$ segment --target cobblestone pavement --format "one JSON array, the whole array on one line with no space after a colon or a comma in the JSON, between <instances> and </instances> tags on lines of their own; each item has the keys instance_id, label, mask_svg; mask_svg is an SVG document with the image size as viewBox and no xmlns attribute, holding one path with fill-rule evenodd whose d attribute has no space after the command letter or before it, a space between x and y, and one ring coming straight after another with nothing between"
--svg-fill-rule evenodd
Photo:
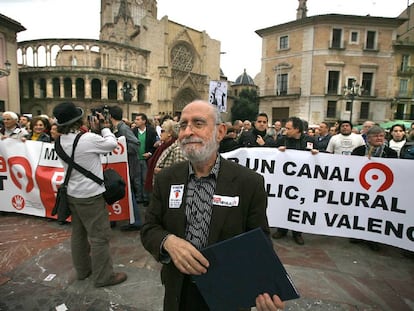
<instances>
[{"instance_id":1,"label":"cobblestone pavement","mask_svg":"<svg viewBox=\"0 0 414 311\"><path fill-rule=\"evenodd\" d=\"M72 267L70 252L70 225L60 225L55 221L32 216L10 213L0 213L0 310L38 310L113 311L144 310L153 311L162 310L163 287L160 282L159 274L160 266L142 247L138 232L121 232L118 225L113 230L111 246L115 270L127 272L129 280L116 286L103 288L95 288L90 280L77 281ZM379 252L372 251L364 244L350 244L347 239L304 234L305 246L297 246L290 236L278 241L273 240L274 247L301 294L301 298L287 303L285 310L395 310L399 311L414 310L414 259L405 257L402 250L388 246L382 246Z\"/></svg>"}]
</instances>

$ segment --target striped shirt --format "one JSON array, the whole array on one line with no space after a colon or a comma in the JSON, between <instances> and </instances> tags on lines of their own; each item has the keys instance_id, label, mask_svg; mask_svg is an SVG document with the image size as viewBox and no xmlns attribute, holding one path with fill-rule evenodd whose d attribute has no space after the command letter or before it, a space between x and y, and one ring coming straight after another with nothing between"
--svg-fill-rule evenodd
<instances>
[{"instance_id":1,"label":"striped shirt","mask_svg":"<svg viewBox=\"0 0 414 311\"><path fill-rule=\"evenodd\" d=\"M189 241L198 249L206 247L208 242L209 230L211 218L213 198L215 191L217 178L220 166L220 158L218 155L216 161L209 175L209 176L197 178L190 163L189 168L189 176L186 199L186 214L187 222L185 234L187 242Z\"/></svg>"}]
</instances>

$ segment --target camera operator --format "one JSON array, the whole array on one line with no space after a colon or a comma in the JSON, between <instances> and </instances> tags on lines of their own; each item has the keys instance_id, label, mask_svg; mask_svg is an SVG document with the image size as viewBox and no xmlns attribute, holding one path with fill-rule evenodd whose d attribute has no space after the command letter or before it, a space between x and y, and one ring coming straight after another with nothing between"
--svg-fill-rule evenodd
<instances>
[{"instance_id":1,"label":"camera operator","mask_svg":"<svg viewBox=\"0 0 414 311\"><path fill-rule=\"evenodd\" d=\"M73 168L70 176L67 191L69 205L72 215L72 225L71 248L72 261L79 280L83 280L91 276L96 287L110 286L124 282L128 278L124 272L114 272L111 259L109 242L111 234L108 212L103 195L106 187L91 180ZM90 132L84 133L80 138L74 154L74 162L83 167L102 179L103 175L102 165L100 156L111 151L118 146L116 138L109 128L111 126L109 120L105 120L104 116L98 112L88 120L92 128L101 135ZM53 114L57 118L58 131L61 135L60 143L66 154L71 155L75 139L80 132L83 125L82 118L84 114L83 110L70 102L64 102L54 107ZM61 161L66 172L68 168L67 162Z\"/></svg>"}]
</instances>

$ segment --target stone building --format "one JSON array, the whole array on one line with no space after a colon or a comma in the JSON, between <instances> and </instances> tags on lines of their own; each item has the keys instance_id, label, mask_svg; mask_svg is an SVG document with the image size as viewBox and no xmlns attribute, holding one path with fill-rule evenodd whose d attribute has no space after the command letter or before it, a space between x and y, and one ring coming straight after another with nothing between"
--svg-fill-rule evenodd
<instances>
[{"instance_id":1,"label":"stone building","mask_svg":"<svg viewBox=\"0 0 414 311\"><path fill-rule=\"evenodd\" d=\"M26 30L20 23L1 14L0 15L0 111L20 111L19 106L18 72L16 52L17 48L17 43L16 36L18 32Z\"/></svg>"},{"instance_id":2,"label":"stone building","mask_svg":"<svg viewBox=\"0 0 414 311\"><path fill-rule=\"evenodd\" d=\"M259 78L260 98L260 111L264 111L274 119L286 120L290 116L297 116L306 120L311 124L317 124L322 121L334 122L339 119L351 120L356 124L368 119L380 122L393 118L392 102L395 96L395 86L396 64L394 60L396 52L394 48L397 37L397 29L406 21L401 18L392 18L331 14L306 17L306 1L300 1L297 17L294 21L255 31L262 39L262 71ZM344 93L344 85L348 89Z\"/></svg>"},{"instance_id":3,"label":"stone building","mask_svg":"<svg viewBox=\"0 0 414 311\"><path fill-rule=\"evenodd\" d=\"M18 42L18 58L21 62L19 67L21 103L21 112L35 115L45 113L50 115L55 105L60 102L69 100L82 107L89 113L91 108L97 108L106 105L119 104L124 110L125 117L132 119L137 112L144 112L149 116L170 114L174 115L179 114L185 104L196 98L208 99L209 81L220 79L220 42L209 37L205 31L199 31L169 20L167 16L157 19L157 0L101 0L101 23L99 40L85 39L47 39Z\"/></svg>"},{"instance_id":4,"label":"stone building","mask_svg":"<svg viewBox=\"0 0 414 311\"><path fill-rule=\"evenodd\" d=\"M394 115L394 119L414 120L414 33L412 25L412 21L414 20L414 8L412 3L407 9L402 12L399 17L405 19L404 23L398 28L397 38L393 45L395 52L394 64L395 68L394 91L394 99L392 103L392 107Z\"/></svg>"}]
</instances>

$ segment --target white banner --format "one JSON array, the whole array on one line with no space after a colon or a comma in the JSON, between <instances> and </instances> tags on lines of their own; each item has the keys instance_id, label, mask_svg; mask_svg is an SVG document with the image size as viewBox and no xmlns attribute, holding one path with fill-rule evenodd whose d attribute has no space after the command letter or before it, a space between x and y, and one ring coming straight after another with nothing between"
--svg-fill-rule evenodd
<instances>
[{"instance_id":1,"label":"white banner","mask_svg":"<svg viewBox=\"0 0 414 311\"><path fill-rule=\"evenodd\" d=\"M64 179L64 169L54 149L54 144L34 141L21 142L20 140L8 138L0 141L0 211L13 212L51 218L57 218L50 215L54 205L57 189ZM129 219L130 211L132 203L128 171L126 144L124 136L118 139L118 147L113 150L108 156L103 156L102 161L104 168L108 167L115 169L123 177L127 184L127 195L122 199L107 207L110 214L110 220L122 220Z\"/></svg>"},{"instance_id":2,"label":"white banner","mask_svg":"<svg viewBox=\"0 0 414 311\"><path fill-rule=\"evenodd\" d=\"M414 207L412 200L414 164L413 160L372 158L321 153L314 155L306 151L288 150L281 152L275 148L243 148L224 154L222 156L256 171L264 176L268 198L268 206L267 213L270 226L291 229L296 231L326 235L357 238L383 243L414 251Z\"/></svg>"}]
</instances>

